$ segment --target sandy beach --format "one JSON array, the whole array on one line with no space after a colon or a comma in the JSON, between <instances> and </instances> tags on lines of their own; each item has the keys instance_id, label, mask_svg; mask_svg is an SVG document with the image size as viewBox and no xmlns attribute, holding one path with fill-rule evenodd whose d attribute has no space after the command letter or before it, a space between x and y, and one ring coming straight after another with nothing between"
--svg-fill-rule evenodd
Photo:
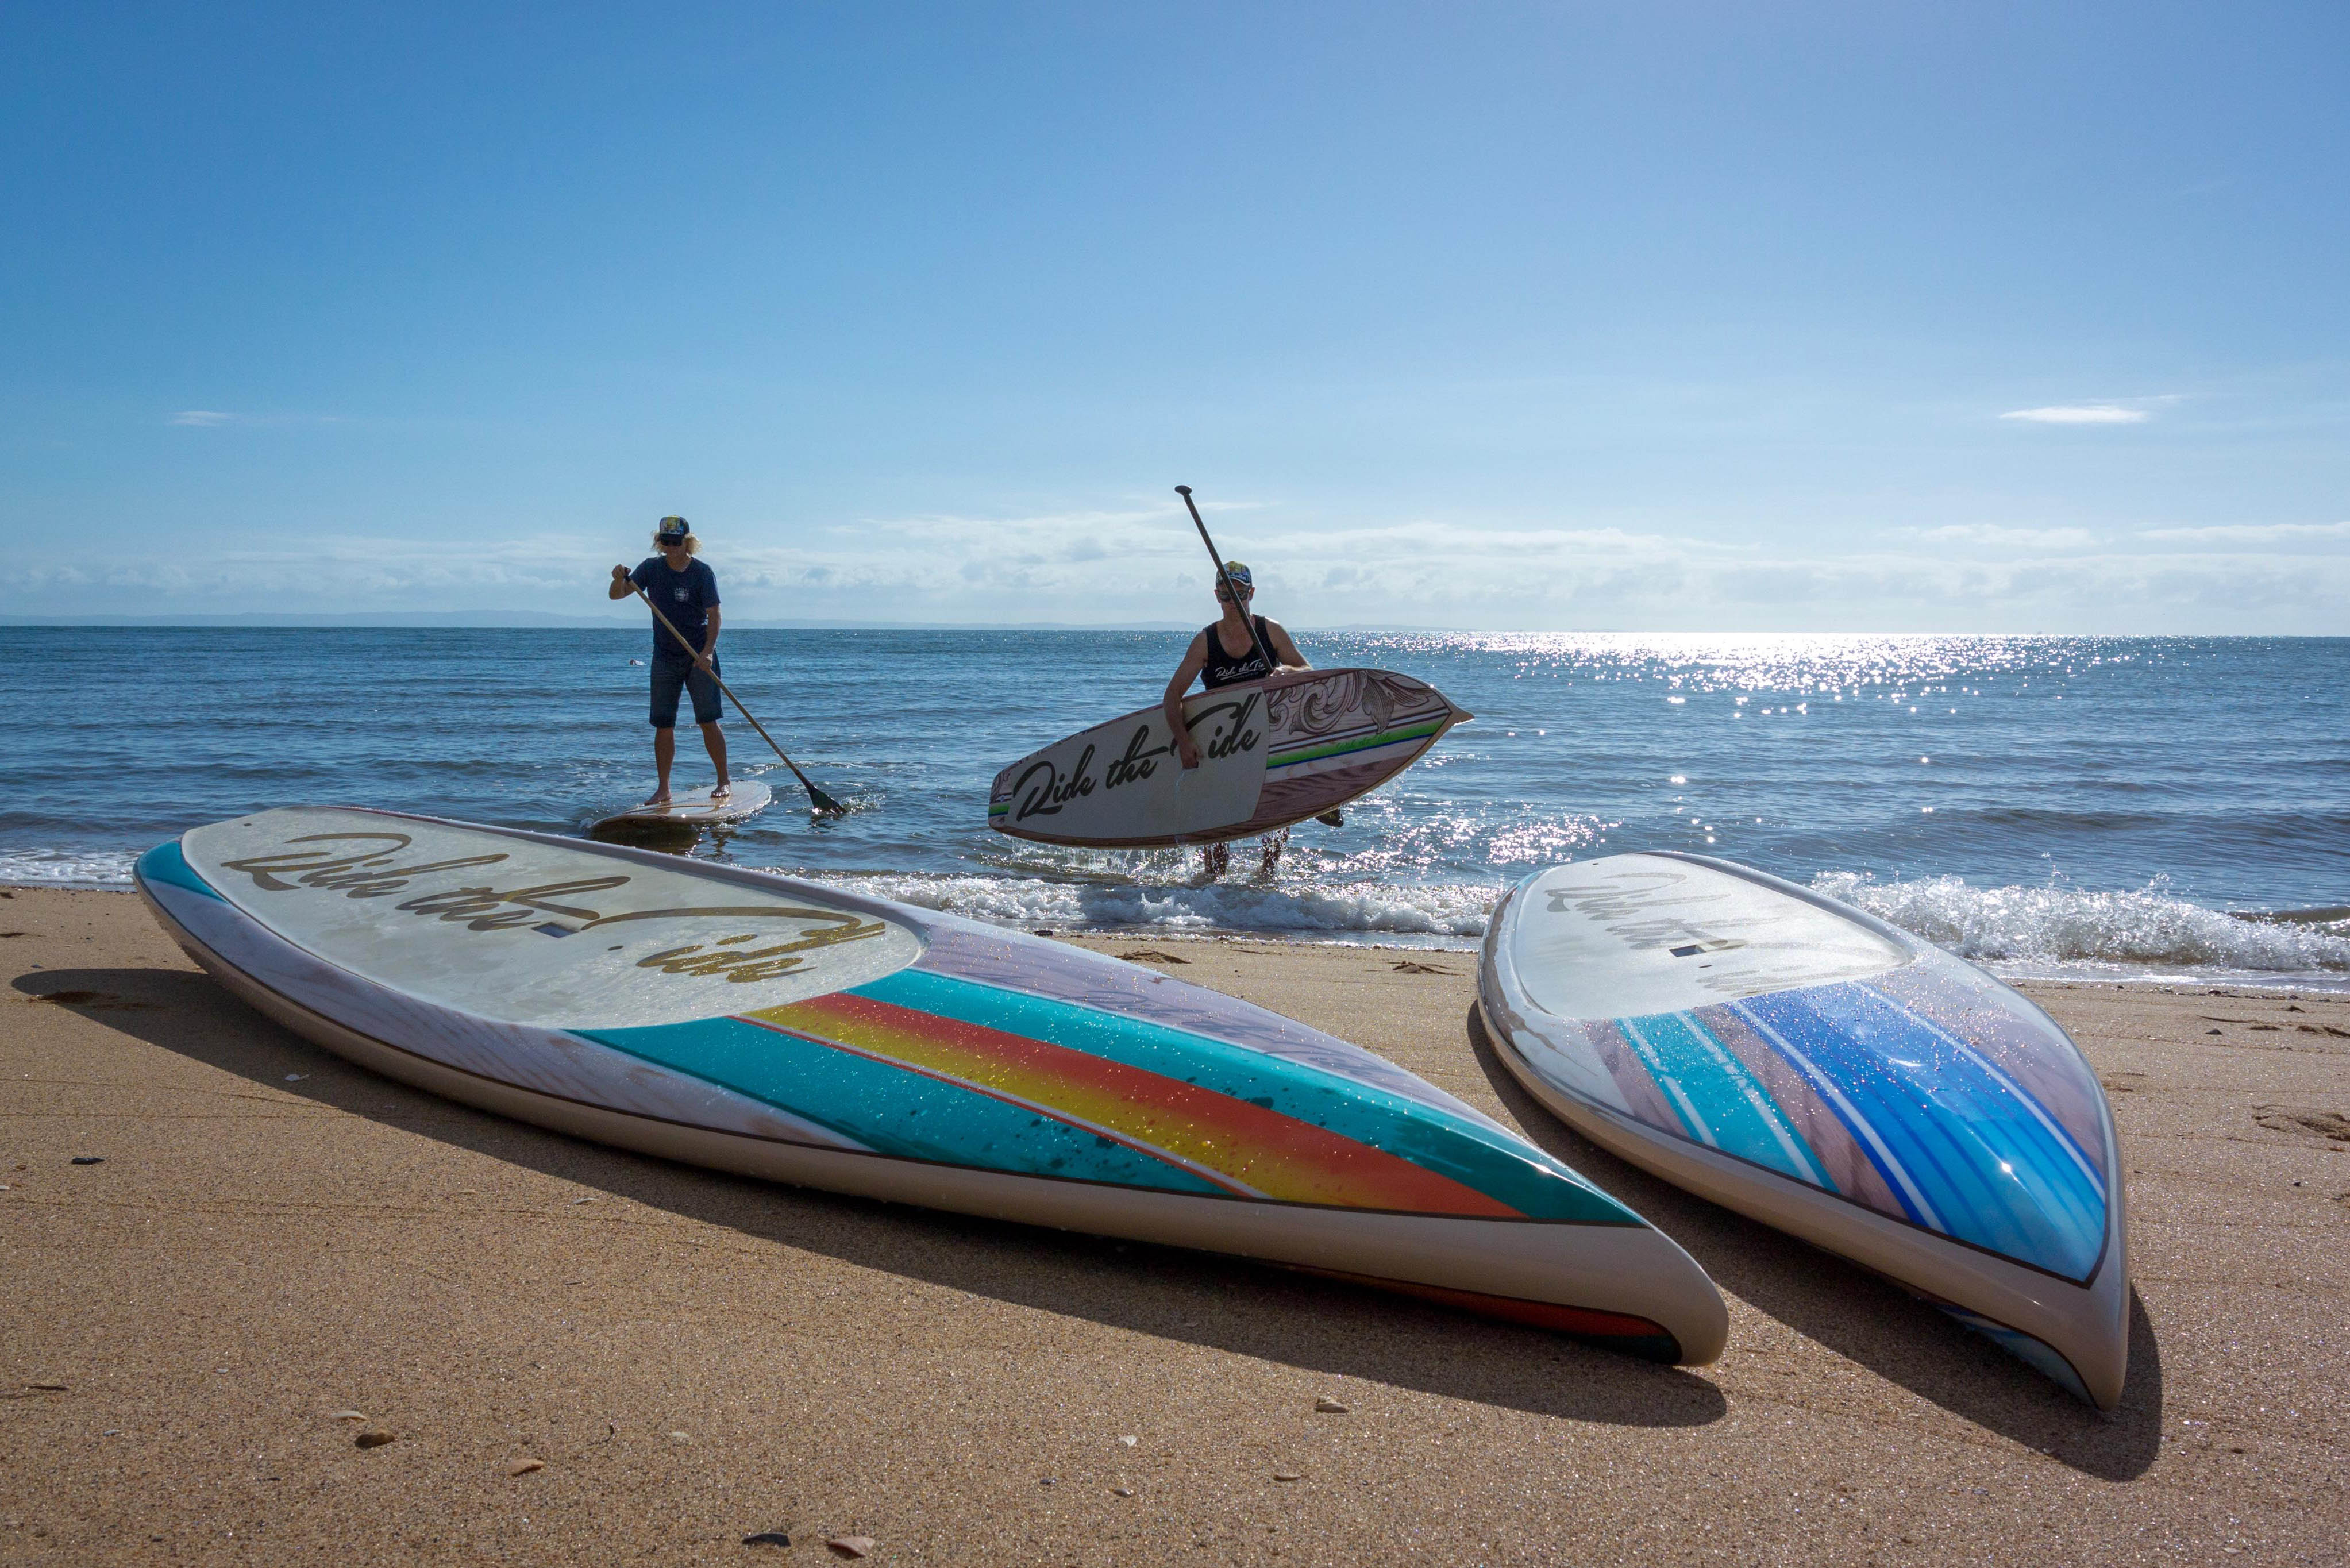
<instances>
[{"instance_id":1,"label":"sandy beach","mask_svg":"<svg viewBox=\"0 0 2350 1568\"><path fill-rule=\"evenodd\" d=\"M660 1163L469 1110L354 1068L246 1010L186 961L130 894L16 888L0 898L0 1560L10 1562L829 1562L828 1539L869 1536L871 1563L2340 1562L2350 1461L2350 997L2029 985L2083 1045L2108 1086L2125 1146L2137 1293L2129 1386L2118 1412L2101 1417L1887 1283L1646 1177L1565 1131L1513 1086L1476 1030L1469 955L1253 941L1086 940L1356 1040L1526 1132L1679 1239L1730 1299L1731 1349L1711 1368L1669 1370L1408 1301L1246 1263L829 1197Z\"/></svg>"}]
</instances>

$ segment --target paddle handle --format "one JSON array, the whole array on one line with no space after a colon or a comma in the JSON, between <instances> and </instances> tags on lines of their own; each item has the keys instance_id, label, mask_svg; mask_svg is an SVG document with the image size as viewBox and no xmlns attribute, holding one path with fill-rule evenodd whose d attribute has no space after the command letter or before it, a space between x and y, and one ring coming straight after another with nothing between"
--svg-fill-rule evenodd
<instances>
[{"instance_id":1,"label":"paddle handle","mask_svg":"<svg viewBox=\"0 0 2350 1568\"><path fill-rule=\"evenodd\" d=\"M1268 675L1281 668L1258 633L1255 617L1249 612L1246 602L1233 583L1193 501L1191 486L1180 483L1174 489L1183 499L1201 537L1210 555L1218 578L1243 617L1253 648L1265 662Z\"/></svg>"},{"instance_id":2,"label":"paddle handle","mask_svg":"<svg viewBox=\"0 0 2350 1568\"><path fill-rule=\"evenodd\" d=\"M711 672L714 681L741 714L770 746L807 791L812 800L820 809L837 811L844 809L809 781L718 674L713 664ZM697 661L703 658L702 650L697 649L653 603L641 587L632 584L632 589L655 618Z\"/></svg>"}]
</instances>

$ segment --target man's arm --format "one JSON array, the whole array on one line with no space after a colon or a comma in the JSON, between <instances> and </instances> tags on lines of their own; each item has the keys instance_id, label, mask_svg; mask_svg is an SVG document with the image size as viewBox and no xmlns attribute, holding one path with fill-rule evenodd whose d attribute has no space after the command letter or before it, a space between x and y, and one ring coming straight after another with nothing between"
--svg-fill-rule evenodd
<instances>
[{"instance_id":1,"label":"man's arm","mask_svg":"<svg viewBox=\"0 0 2350 1568\"><path fill-rule=\"evenodd\" d=\"M707 632L704 646L697 656L697 660L704 669L710 669L720 630L722 618L720 607L713 603L707 608Z\"/></svg>"},{"instance_id":2,"label":"man's arm","mask_svg":"<svg viewBox=\"0 0 2350 1568\"><path fill-rule=\"evenodd\" d=\"M1199 766L1200 753L1183 720L1182 702L1185 693L1204 665L1207 654L1204 633L1196 634L1181 663L1168 685L1162 700L1162 715L1172 735L1182 766L1187 770Z\"/></svg>"},{"instance_id":3,"label":"man's arm","mask_svg":"<svg viewBox=\"0 0 2350 1568\"><path fill-rule=\"evenodd\" d=\"M1267 618L1265 622L1265 629L1270 646L1268 650L1284 669L1311 669L1310 663L1296 648L1289 634L1279 623Z\"/></svg>"},{"instance_id":4,"label":"man's arm","mask_svg":"<svg viewBox=\"0 0 2350 1568\"><path fill-rule=\"evenodd\" d=\"M612 578L608 587L608 598L617 601L631 597L635 590L629 568L622 565L616 565L612 570Z\"/></svg>"}]
</instances>

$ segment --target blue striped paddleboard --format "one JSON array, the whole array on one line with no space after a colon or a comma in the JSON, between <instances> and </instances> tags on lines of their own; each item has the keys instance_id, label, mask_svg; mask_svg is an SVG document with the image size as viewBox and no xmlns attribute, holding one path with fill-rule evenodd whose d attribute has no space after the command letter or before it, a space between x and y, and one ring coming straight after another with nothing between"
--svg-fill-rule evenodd
<instances>
[{"instance_id":1,"label":"blue striped paddleboard","mask_svg":"<svg viewBox=\"0 0 2350 1568\"><path fill-rule=\"evenodd\" d=\"M2101 1409L2118 1400L2126 1371L2128 1304L2123 1182L2110 1109L2089 1062L2042 1009L1982 971L1858 910L1743 867L1694 855L1631 853L1551 868L1526 878L1504 898L1487 930L1480 972L1480 1010L1501 1059L1533 1095L1594 1142L1689 1190L1853 1260L1919 1293Z\"/></svg>"}]
</instances>

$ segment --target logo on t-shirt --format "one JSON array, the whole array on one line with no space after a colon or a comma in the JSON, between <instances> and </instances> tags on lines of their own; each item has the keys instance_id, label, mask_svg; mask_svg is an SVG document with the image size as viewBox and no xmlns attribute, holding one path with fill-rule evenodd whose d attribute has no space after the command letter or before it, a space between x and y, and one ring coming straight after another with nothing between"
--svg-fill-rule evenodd
<instances>
[{"instance_id":1,"label":"logo on t-shirt","mask_svg":"<svg viewBox=\"0 0 2350 1568\"><path fill-rule=\"evenodd\" d=\"M673 599L679 602L685 602L690 597L690 588L684 586L681 586L673 588L672 593Z\"/></svg>"}]
</instances>

